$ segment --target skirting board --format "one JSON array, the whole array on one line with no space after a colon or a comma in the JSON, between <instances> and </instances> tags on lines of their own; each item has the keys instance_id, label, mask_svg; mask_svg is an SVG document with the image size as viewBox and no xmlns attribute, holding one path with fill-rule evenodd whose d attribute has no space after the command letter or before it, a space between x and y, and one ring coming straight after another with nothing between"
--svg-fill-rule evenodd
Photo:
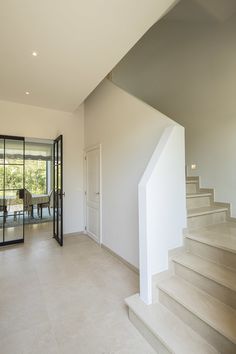
<instances>
[{"instance_id":1,"label":"skirting board","mask_svg":"<svg viewBox=\"0 0 236 354\"><path fill-rule=\"evenodd\" d=\"M87 234L83 231L77 231L79 232L68 233L64 234L64 237L77 236L85 235Z\"/></svg>"},{"instance_id":2,"label":"skirting board","mask_svg":"<svg viewBox=\"0 0 236 354\"><path fill-rule=\"evenodd\" d=\"M139 270L134 266L127 261L123 258L117 254L109 248L103 244L101 244L101 247L105 250L111 254L115 257L117 258L129 268L137 274L139 275Z\"/></svg>"}]
</instances>

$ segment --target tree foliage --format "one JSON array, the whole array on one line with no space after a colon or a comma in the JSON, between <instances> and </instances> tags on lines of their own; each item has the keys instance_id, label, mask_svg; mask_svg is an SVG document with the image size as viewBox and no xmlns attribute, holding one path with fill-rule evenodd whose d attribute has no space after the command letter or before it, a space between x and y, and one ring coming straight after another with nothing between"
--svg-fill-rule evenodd
<instances>
[{"instance_id":1,"label":"tree foliage","mask_svg":"<svg viewBox=\"0 0 236 354\"><path fill-rule=\"evenodd\" d=\"M36 160L25 160L25 188L29 190L33 194L43 194L47 192L47 170L46 161ZM5 189L19 189L23 188L23 166L18 164L20 162L15 162L11 161L11 165L5 165ZM4 166L0 164L0 189L3 189L4 183Z\"/></svg>"}]
</instances>

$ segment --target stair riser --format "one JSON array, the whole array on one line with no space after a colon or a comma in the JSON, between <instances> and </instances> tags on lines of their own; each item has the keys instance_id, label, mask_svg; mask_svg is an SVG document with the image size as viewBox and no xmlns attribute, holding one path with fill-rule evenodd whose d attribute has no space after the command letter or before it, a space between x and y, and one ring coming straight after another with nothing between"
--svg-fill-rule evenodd
<instances>
[{"instance_id":1,"label":"stair riser","mask_svg":"<svg viewBox=\"0 0 236 354\"><path fill-rule=\"evenodd\" d=\"M212 205L212 201L210 196L206 196L202 197L196 197L188 198L186 199L187 203L187 209L190 210L195 208L206 207Z\"/></svg>"},{"instance_id":2,"label":"stair riser","mask_svg":"<svg viewBox=\"0 0 236 354\"><path fill-rule=\"evenodd\" d=\"M154 335L142 321L129 307L129 316L130 320L137 329L149 343L155 350L157 353L164 354L170 354L171 352L166 347L158 338L158 337Z\"/></svg>"},{"instance_id":3,"label":"stair riser","mask_svg":"<svg viewBox=\"0 0 236 354\"><path fill-rule=\"evenodd\" d=\"M192 230L204 227L211 225L225 222L227 216L226 211L221 211L223 212L217 212L209 214L202 215L190 217L189 216L187 222L188 224L188 229L191 230Z\"/></svg>"},{"instance_id":4,"label":"stair riser","mask_svg":"<svg viewBox=\"0 0 236 354\"><path fill-rule=\"evenodd\" d=\"M205 259L213 262L230 268L236 271L236 254L213 246L211 246L201 242L187 238L185 238L185 244L186 248L189 252L193 254L201 257Z\"/></svg>"},{"instance_id":5,"label":"stair riser","mask_svg":"<svg viewBox=\"0 0 236 354\"><path fill-rule=\"evenodd\" d=\"M198 184L196 183L187 183L186 186L186 193L189 194L197 193L198 191Z\"/></svg>"},{"instance_id":6,"label":"stair riser","mask_svg":"<svg viewBox=\"0 0 236 354\"><path fill-rule=\"evenodd\" d=\"M180 303L163 291L161 289L159 292L159 298L160 302L176 315L183 321L204 338L212 345L218 350L222 353L227 354L235 354L236 350L236 346L229 340L223 335L218 332L213 328L201 319L196 315L187 309Z\"/></svg>"},{"instance_id":7,"label":"stair riser","mask_svg":"<svg viewBox=\"0 0 236 354\"><path fill-rule=\"evenodd\" d=\"M236 293L232 290L228 288L223 285L216 282L188 268L183 265L174 262L175 266L175 274L181 277L198 288L213 296L224 303L236 309Z\"/></svg>"}]
</instances>

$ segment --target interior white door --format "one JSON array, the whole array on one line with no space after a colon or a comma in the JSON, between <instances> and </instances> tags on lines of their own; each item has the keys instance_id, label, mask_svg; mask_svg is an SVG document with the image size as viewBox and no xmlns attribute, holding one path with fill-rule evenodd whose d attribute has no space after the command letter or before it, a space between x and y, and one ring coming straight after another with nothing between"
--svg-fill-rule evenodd
<instances>
[{"instance_id":1,"label":"interior white door","mask_svg":"<svg viewBox=\"0 0 236 354\"><path fill-rule=\"evenodd\" d=\"M96 148L91 150L87 151L86 156L86 225L87 233L99 243L100 243L100 149Z\"/></svg>"}]
</instances>

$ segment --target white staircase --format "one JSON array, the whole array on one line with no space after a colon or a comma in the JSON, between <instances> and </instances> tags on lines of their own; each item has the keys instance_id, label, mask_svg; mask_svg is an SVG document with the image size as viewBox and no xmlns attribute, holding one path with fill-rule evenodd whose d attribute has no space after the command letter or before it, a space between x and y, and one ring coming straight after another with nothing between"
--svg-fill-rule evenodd
<instances>
[{"instance_id":1,"label":"white staircase","mask_svg":"<svg viewBox=\"0 0 236 354\"><path fill-rule=\"evenodd\" d=\"M229 205L214 202L214 190L200 189L198 177L191 177L186 180L187 196L188 228L185 238L185 247L170 258L170 270L165 274L159 275L154 278L154 293L155 299L152 305L147 306L140 299L137 294L125 300L129 309L129 315L131 320L158 353L176 353L183 354L196 353L200 354L213 353L231 354L236 353L236 223L230 218Z\"/></svg>"}]
</instances>

